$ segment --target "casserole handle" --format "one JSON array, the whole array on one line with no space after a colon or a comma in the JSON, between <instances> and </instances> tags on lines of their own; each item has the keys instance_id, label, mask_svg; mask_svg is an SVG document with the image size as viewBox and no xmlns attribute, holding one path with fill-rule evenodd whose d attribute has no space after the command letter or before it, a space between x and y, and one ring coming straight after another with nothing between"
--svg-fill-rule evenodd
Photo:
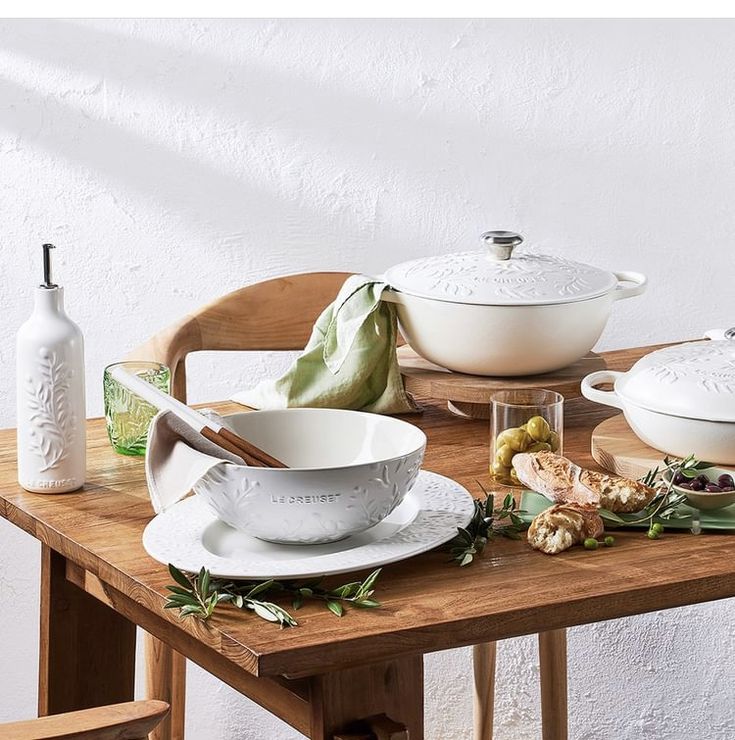
<instances>
[{"instance_id":1,"label":"casserole handle","mask_svg":"<svg viewBox=\"0 0 735 740\"><path fill-rule=\"evenodd\" d=\"M390 288L386 288L383 292L381 296L381 300L387 302L395 304L402 304L401 293Z\"/></svg>"},{"instance_id":2,"label":"casserole handle","mask_svg":"<svg viewBox=\"0 0 735 740\"><path fill-rule=\"evenodd\" d=\"M627 298L639 295L645 291L647 283L647 277L641 273L632 271L613 272L619 282L613 295L616 300ZM620 283L632 283L632 285L623 285Z\"/></svg>"},{"instance_id":3,"label":"casserole handle","mask_svg":"<svg viewBox=\"0 0 735 740\"><path fill-rule=\"evenodd\" d=\"M602 391L593 386L604 383L613 383L625 373L609 370L602 370L591 373L582 379L581 386L581 392L584 397L592 401L605 405L621 409L623 409L623 405L622 401L615 391Z\"/></svg>"},{"instance_id":4,"label":"casserole handle","mask_svg":"<svg viewBox=\"0 0 735 740\"><path fill-rule=\"evenodd\" d=\"M729 329L712 329L705 332L703 338L709 339L715 341L730 340L735 339L735 329L731 328Z\"/></svg>"}]
</instances>

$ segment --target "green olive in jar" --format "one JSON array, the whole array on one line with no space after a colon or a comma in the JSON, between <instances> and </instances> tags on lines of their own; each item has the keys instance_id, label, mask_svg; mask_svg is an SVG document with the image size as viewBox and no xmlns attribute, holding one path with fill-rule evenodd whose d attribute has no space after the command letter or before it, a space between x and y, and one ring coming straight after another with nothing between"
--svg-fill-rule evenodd
<instances>
[{"instance_id":1,"label":"green olive in jar","mask_svg":"<svg viewBox=\"0 0 735 740\"><path fill-rule=\"evenodd\" d=\"M528 433L524 430L519 428L511 428L504 431L502 434L506 435L504 443L516 452L525 452L527 448L532 442L532 440Z\"/></svg>"},{"instance_id":2,"label":"green olive in jar","mask_svg":"<svg viewBox=\"0 0 735 740\"><path fill-rule=\"evenodd\" d=\"M552 447L550 443L546 442L536 442L528 447L527 452L552 451Z\"/></svg>"},{"instance_id":3,"label":"green olive in jar","mask_svg":"<svg viewBox=\"0 0 735 740\"><path fill-rule=\"evenodd\" d=\"M495 455L496 461L500 463L509 468L511 466L513 457L518 453L508 445L504 444L498 448Z\"/></svg>"},{"instance_id":4,"label":"green olive in jar","mask_svg":"<svg viewBox=\"0 0 735 740\"><path fill-rule=\"evenodd\" d=\"M512 484L516 486L521 486L522 484L518 477L518 476L514 468L511 468L509 478Z\"/></svg>"},{"instance_id":5,"label":"green olive in jar","mask_svg":"<svg viewBox=\"0 0 735 740\"><path fill-rule=\"evenodd\" d=\"M551 452L558 452L560 448L560 438L558 433L554 431L551 431L548 441L551 447Z\"/></svg>"},{"instance_id":6,"label":"green olive in jar","mask_svg":"<svg viewBox=\"0 0 735 740\"><path fill-rule=\"evenodd\" d=\"M527 431L531 438L536 442L548 442L551 432L549 424L542 416L533 416L527 423Z\"/></svg>"},{"instance_id":7,"label":"green olive in jar","mask_svg":"<svg viewBox=\"0 0 735 740\"><path fill-rule=\"evenodd\" d=\"M511 468L507 466L500 462L497 459L491 463L491 471L494 477L500 480L508 478Z\"/></svg>"}]
</instances>

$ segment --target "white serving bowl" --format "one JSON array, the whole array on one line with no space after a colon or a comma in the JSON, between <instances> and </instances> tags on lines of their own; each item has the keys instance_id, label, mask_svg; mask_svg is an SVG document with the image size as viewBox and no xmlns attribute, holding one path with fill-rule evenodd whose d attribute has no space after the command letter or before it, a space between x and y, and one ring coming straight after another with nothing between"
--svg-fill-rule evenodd
<instances>
[{"instance_id":1,"label":"white serving bowl","mask_svg":"<svg viewBox=\"0 0 735 740\"><path fill-rule=\"evenodd\" d=\"M400 503L415 481L422 463L426 442L425 434L414 425L394 418L356 411L325 409L286 409L237 413L226 417L227 423L241 436L285 463L288 469L261 468L225 463L214 467L194 485L193 490L205 499L218 518L240 531L263 540L291 544L320 544L338 540L367 529L381 521Z\"/></svg>"}]
</instances>

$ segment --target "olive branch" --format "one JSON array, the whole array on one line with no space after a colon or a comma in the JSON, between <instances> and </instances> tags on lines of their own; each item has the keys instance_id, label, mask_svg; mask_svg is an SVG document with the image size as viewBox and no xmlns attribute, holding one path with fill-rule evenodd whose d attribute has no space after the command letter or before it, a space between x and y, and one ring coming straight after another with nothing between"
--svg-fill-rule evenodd
<instances>
[{"instance_id":1,"label":"olive branch","mask_svg":"<svg viewBox=\"0 0 735 740\"><path fill-rule=\"evenodd\" d=\"M196 574L188 575L169 563L169 571L176 584L165 587L169 592L164 609L178 609L181 618L193 617L206 622L220 604L229 604L243 611L250 611L265 621L277 623L282 627L295 627L298 623L290 612L265 597L290 596L293 610L298 610L306 600L318 601L336 616L342 617L346 607L371 608L379 607L381 603L373 598L375 583L380 573L380 569L374 571L362 581L351 582L329 589L321 587L322 578L302 582L268 580L262 581L236 581L212 578L208 570L203 568Z\"/></svg>"}]
</instances>

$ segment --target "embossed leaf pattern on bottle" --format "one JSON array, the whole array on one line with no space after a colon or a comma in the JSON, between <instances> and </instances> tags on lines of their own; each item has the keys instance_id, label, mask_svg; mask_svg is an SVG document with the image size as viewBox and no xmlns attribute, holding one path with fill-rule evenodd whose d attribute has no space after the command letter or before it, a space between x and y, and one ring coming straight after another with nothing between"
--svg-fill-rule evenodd
<instances>
[{"instance_id":1,"label":"embossed leaf pattern on bottle","mask_svg":"<svg viewBox=\"0 0 735 740\"><path fill-rule=\"evenodd\" d=\"M75 437L77 422L71 402L71 383L73 376L73 371L56 353L45 348L39 348L38 379L29 376L25 378L26 404L29 413L31 450L41 458L44 463L39 472L45 472L58 466L66 457Z\"/></svg>"}]
</instances>

